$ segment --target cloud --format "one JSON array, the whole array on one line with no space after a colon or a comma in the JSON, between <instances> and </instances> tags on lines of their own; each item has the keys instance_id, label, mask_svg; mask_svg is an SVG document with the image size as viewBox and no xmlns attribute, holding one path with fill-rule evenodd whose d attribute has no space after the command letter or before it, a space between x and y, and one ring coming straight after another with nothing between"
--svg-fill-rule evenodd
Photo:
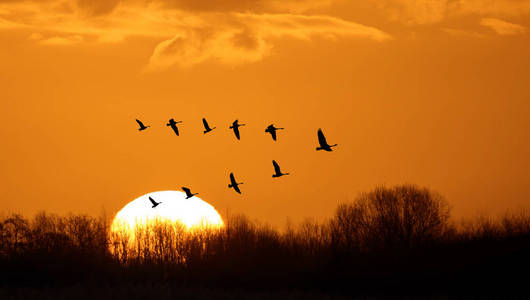
<instances>
[{"instance_id":1,"label":"cloud","mask_svg":"<svg viewBox=\"0 0 530 300\"><path fill-rule=\"evenodd\" d=\"M77 8L87 16L99 16L108 14L112 12L117 6L120 2L120 0L76 0L75 3Z\"/></svg>"},{"instance_id":2,"label":"cloud","mask_svg":"<svg viewBox=\"0 0 530 300\"><path fill-rule=\"evenodd\" d=\"M501 35L516 35L523 34L527 31L525 27L520 25L507 22L499 19L491 18L483 18L480 22L481 25L490 28L498 34Z\"/></svg>"},{"instance_id":3,"label":"cloud","mask_svg":"<svg viewBox=\"0 0 530 300\"><path fill-rule=\"evenodd\" d=\"M387 14L391 20L403 22L412 25L440 23L448 19L475 15L487 17L518 17L530 15L530 1L522 0L371 0L377 7L381 11Z\"/></svg>"},{"instance_id":4,"label":"cloud","mask_svg":"<svg viewBox=\"0 0 530 300\"><path fill-rule=\"evenodd\" d=\"M370 0L376 4L378 8L389 16L391 20L400 21L411 24L427 24L441 22L446 16L451 8L451 4L455 1L447 0Z\"/></svg>"},{"instance_id":5,"label":"cloud","mask_svg":"<svg viewBox=\"0 0 530 300\"><path fill-rule=\"evenodd\" d=\"M516 17L528 15L530 14L530 1L524 0L459 0L457 3L458 10L457 12L461 14L476 14L484 16L493 16Z\"/></svg>"},{"instance_id":6,"label":"cloud","mask_svg":"<svg viewBox=\"0 0 530 300\"><path fill-rule=\"evenodd\" d=\"M83 41L83 37L78 35L70 36L55 36L47 38L45 38L41 37L39 40L39 36L32 35L30 38L38 41L38 43L44 45L65 46L70 45L77 44Z\"/></svg>"},{"instance_id":7,"label":"cloud","mask_svg":"<svg viewBox=\"0 0 530 300\"><path fill-rule=\"evenodd\" d=\"M233 65L256 62L261 60L271 53L276 38L289 37L308 41L315 37L319 37L335 39L342 38L363 38L381 42L390 39L389 35L378 29L366 26L336 18L325 16L308 16L288 14L265 14L237 13L222 21L210 22L217 25L187 30L180 33L171 38L160 43L155 49L149 61L146 71L157 71L176 65L186 67L210 60Z\"/></svg>"},{"instance_id":8,"label":"cloud","mask_svg":"<svg viewBox=\"0 0 530 300\"><path fill-rule=\"evenodd\" d=\"M231 64L252 63L260 60L271 50L271 45L259 37L242 29L239 32L237 29L221 30L210 29L201 29L189 30L179 34L172 38L162 42L156 47L150 59L146 71L159 71L175 65L184 66L191 66L212 59L225 64Z\"/></svg>"},{"instance_id":9,"label":"cloud","mask_svg":"<svg viewBox=\"0 0 530 300\"><path fill-rule=\"evenodd\" d=\"M246 13L250 12L255 13L301 13L313 9L328 6L332 4L335 0L143 0L146 2L156 3L164 7L175 8L181 10L211 12L239 12Z\"/></svg>"}]
</instances>

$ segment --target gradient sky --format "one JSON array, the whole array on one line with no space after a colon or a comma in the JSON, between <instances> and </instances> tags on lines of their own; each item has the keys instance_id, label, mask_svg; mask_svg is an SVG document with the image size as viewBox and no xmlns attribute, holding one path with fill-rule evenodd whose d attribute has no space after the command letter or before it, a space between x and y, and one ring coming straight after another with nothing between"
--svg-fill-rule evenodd
<instances>
[{"instance_id":1,"label":"gradient sky","mask_svg":"<svg viewBox=\"0 0 530 300\"><path fill-rule=\"evenodd\" d=\"M483 213L498 213L530 205L530 1L504 0L241 0L121 0L34 1L0 0L0 98L3 114L0 129L0 196L3 211L31 214L41 210L53 212L114 213L132 199L153 191L190 187L222 213L242 213L272 224L283 224L288 216L293 222L309 217L321 219L331 216L337 203L352 200L358 193L382 184L417 183L442 193L452 205L455 216L473 216ZM340 144L333 153L315 152L317 128L323 128L329 142ZM230 171L243 183L241 196L226 188ZM275 144L263 131L270 122L284 128ZM235 118L248 125L241 129L242 141L236 141L228 127ZM272 159L276 159L290 176L272 180ZM165 124L170 117L183 121L179 138ZM205 116L216 130L203 136L201 118ZM137 132L136 117L153 127L144 132Z\"/></svg>"}]
</instances>

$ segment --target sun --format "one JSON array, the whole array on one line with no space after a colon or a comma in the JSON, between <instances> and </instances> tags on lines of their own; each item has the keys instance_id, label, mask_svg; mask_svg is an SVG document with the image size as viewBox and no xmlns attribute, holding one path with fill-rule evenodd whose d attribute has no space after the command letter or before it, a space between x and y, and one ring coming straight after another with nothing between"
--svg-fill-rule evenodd
<instances>
[{"instance_id":1,"label":"sun","mask_svg":"<svg viewBox=\"0 0 530 300\"><path fill-rule=\"evenodd\" d=\"M157 222L161 222L173 224L179 224L183 226L189 231L197 229L212 228L220 228L224 226L223 220L220 215L214 207L196 196L186 199L186 194L179 191L159 191L146 194L130 202L121 209L116 215L111 226L111 232L125 232L131 235L134 235L135 230L151 225ZM149 197L159 204L154 207Z\"/></svg>"}]
</instances>

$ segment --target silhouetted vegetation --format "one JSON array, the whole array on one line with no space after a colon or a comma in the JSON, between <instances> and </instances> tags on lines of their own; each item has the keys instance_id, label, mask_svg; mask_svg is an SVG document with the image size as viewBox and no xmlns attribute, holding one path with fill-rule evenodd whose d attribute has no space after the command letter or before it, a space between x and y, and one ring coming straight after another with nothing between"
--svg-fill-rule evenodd
<instances>
[{"instance_id":1,"label":"silhouetted vegetation","mask_svg":"<svg viewBox=\"0 0 530 300\"><path fill-rule=\"evenodd\" d=\"M527 273L530 263L530 214L523 211L496 218L482 218L458 222L450 220L450 209L441 195L413 185L404 185L393 187L379 187L368 193L362 194L353 202L339 205L330 221L320 223L308 220L298 225L289 225L283 230L277 230L268 225L250 221L246 216L228 216L225 228L189 232L183 227L160 223L135 230L133 240L130 234L109 233L108 219L79 215L59 216L42 212L30 220L15 214L0 218L0 295L24 297L51 287L63 287L67 293L54 296L70 298L86 294L84 286L97 286L103 296L136 298L155 289L161 298L170 298L178 294L194 294L186 298L201 299L195 291L202 290L205 298L241 299L250 297L268 299L281 297L312 299L308 295L322 295L326 294L363 296L408 295L497 295L505 297L523 292L526 277L518 275ZM250 294L232 291L251 290ZM209 293L212 289L224 291Z\"/></svg>"}]
</instances>

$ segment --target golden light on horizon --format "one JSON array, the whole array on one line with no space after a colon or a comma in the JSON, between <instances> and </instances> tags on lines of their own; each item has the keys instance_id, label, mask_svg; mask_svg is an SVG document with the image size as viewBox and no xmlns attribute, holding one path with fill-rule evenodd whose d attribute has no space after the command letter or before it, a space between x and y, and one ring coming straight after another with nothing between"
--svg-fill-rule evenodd
<instances>
[{"instance_id":1,"label":"golden light on horizon","mask_svg":"<svg viewBox=\"0 0 530 300\"><path fill-rule=\"evenodd\" d=\"M126 233L130 237L134 238L135 234L138 230L146 230L158 224L181 226L187 231L192 231L198 229L215 229L223 227L224 223L220 215L214 207L196 196L186 199L186 194L179 191L159 191L146 194L130 202L121 209L116 215L111 226L111 232L121 234ZM159 204L154 208L150 198Z\"/></svg>"}]
</instances>

